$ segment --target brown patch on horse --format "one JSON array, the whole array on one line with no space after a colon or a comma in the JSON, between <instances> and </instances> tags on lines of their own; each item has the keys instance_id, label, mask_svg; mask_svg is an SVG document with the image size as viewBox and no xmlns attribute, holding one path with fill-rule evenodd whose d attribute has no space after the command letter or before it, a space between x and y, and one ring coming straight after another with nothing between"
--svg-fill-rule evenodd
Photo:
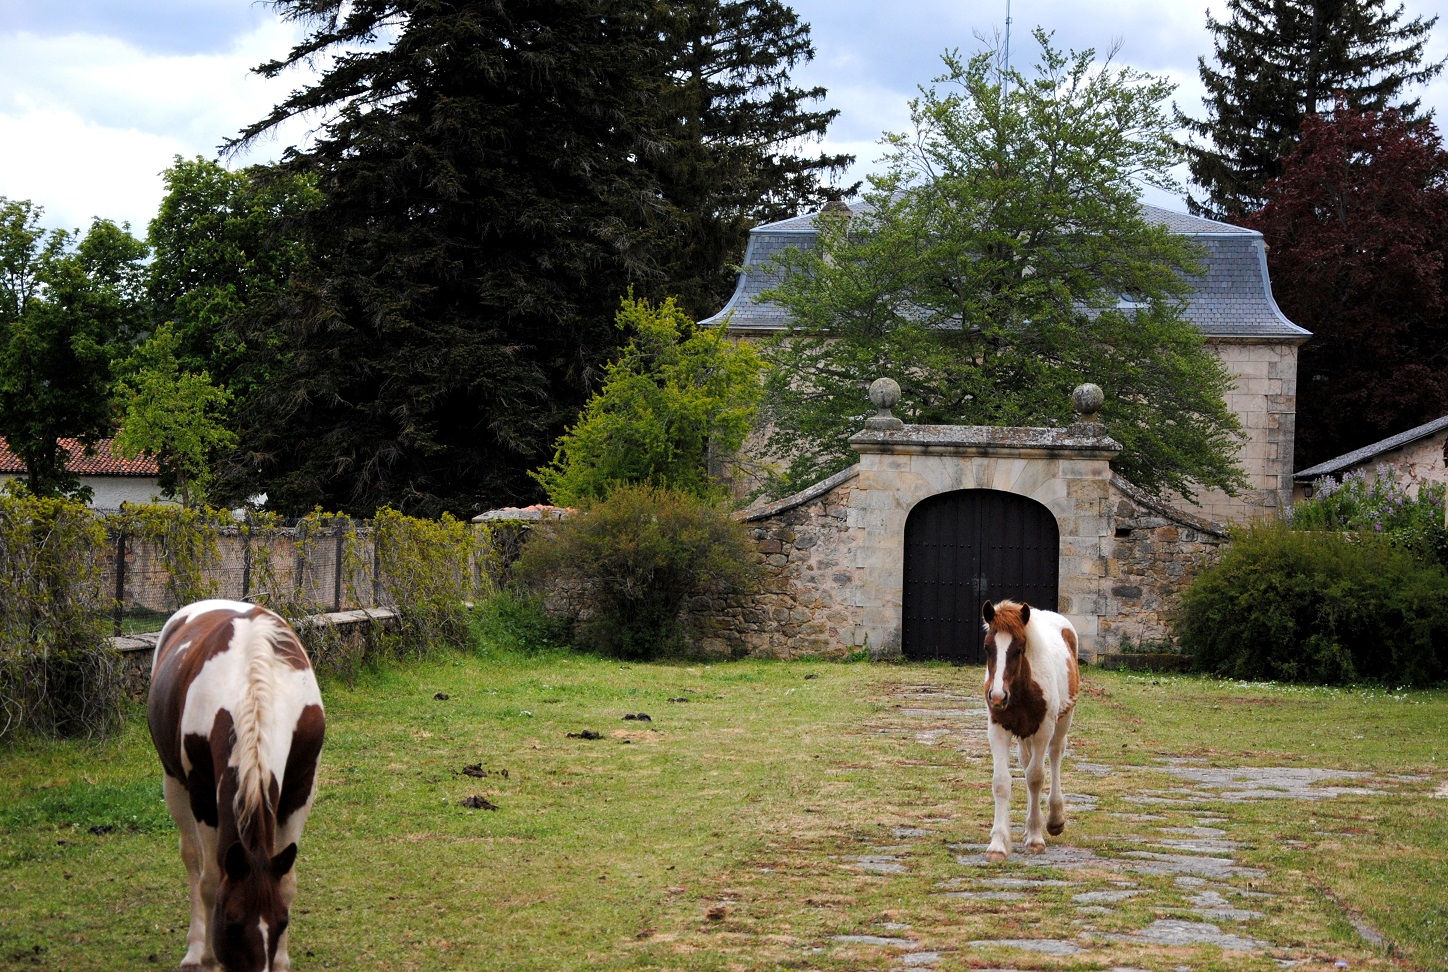
<instances>
[{"instance_id":1,"label":"brown patch on horse","mask_svg":"<svg viewBox=\"0 0 1448 972\"><path fill-rule=\"evenodd\" d=\"M283 776L284 782L275 804L277 825L281 826L297 810L304 806L311 793L324 736L324 720L322 708L317 705L307 705L301 712L293 732L293 739Z\"/></svg>"},{"instance_id":2,"label":"brown patch on horse","mask_svg":"<svg viewBox=\"0 0 1448 972\"><path fill-rule=\"evenodd\" d=\"M1039 730L1046 713L1046 699L1031 676L1029 666L1023 656L1020 668L1021 680L1014 680L1007 705L1002 708L988 707L991 721L1003 727L1018 737L1031 737Z\"/></svg>"},{"instance_id":3,"label":"brown patch on horse","mask_svg":"<svg viewBox=\"0 0 1448 972\"><path fill-rule=\"evenodd\" d=\"M1044 695L1032 676L1026 653L1026 630L1030 606L1007 600L993 605L987 600L981 615L989 622L986 637L987 672L985 687L987 694L994 677L997 658L994 634L1007 633L1012 642L1005 675L1009 695L1005 707L987 705L990 721L1005 728L1018 738L1034 736L1044 719L1047 707Z\"/></svg>"},{"instance_id":4,"label":"brown patch on horse","mask_svg":"<svg viewBox=\"0 0 1448 972\"><path fill-rule=\"evenodd\" d=\"M202 613L165 632L165 638L157 645L153 676L148 699L148 725L165 774L184 783L187 775L182 762L181 717L189 689L207 661L230 648L230 623L237 617L233 611L219 610ZM180 651L181 645L191 645L184 653Z\"/></svg>"},{"instance_id":5,"label":"brown patch on horse","mask_svg":"<svg viewBox=\"0 0 1448 972\"><path fill-rule=\"evenodd\" d=\"M1061 634L1068 650L1068 660L1069 698L1068 702L1073 703L1079 693L1080 679L1078 656L1078 645L1076 633L1073 629L1068 627L1062 630Z\"/></svg>"}]
</instances>

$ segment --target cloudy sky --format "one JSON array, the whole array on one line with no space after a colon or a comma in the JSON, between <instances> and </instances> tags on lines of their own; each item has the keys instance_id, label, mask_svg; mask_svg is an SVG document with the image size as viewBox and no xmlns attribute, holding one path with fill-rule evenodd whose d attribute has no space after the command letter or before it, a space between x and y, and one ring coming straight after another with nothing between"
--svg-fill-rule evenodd
<instances>
[{"instance_id":1,"label":"cloudy sky","mask_svg":"<svg viewBox=\"0 0 1448 972\"><path fill-rule=\"evenodd\" d=\"M267 4L246 0L0 0L0 195L41 204L49 227L84 227L94 215L129 222L139 235L154 214L163 190L160 174L177 155L214 157L221 142L264 114L304 77L262 81L249 70L266 59L283 56L300 34ZM1006 0L892 0L794 0L793 6L812 28L817 60L796 75L798 82L828 87L827 105L841 111L824 148L852 152L859 160L848 181L862 177L878 158L881 132L908 128L907 100L940 68L939 54L951 46L968 53L1005 26ZM1104 50L1120 41L1117 62L1168 77L1178 85L1177 100L1190 113L1201 114L1195 58L1212 50L1204 12L1224 13L1223 0L1011 0L1013 62L1034 52L1028 33L1037 24L1055 32L1059 47ZM306 138L306 126L296 125L230 165L275 158L290 142ZM1448 0L1403 0L1409 17L1448 11ZM1440 79L1422 96L1448 119L1448 81ZM1447 17L1436 30L1428 55L1435 60L1448 55ZM1183 208L1155 195L1149 201Z\"/></svg>"}]
</instances>

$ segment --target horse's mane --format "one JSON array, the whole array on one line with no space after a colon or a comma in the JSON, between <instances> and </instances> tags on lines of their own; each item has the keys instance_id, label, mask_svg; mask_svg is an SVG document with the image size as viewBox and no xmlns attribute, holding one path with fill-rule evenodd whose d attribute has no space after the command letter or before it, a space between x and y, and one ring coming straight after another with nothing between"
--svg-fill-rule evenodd
<instances>
[{"instance_id":1,"label":"horse's mane","mask_svg":"<svg viewBox=\"0 0 1448 972\"><path fill-rule=\"evenodd\" d=\"M260 615L249 619L238 618L235 625L240 648L246 654L244 687L234 715L238 784L234 802L235 817L239 834L247 834L256 814L265 807L270 810L269 780L271 775L265 743L267 726L271 720L276 683L276 668L279 662L274 646L282 630L272 617Z\"/></svg>"}]
</instances>

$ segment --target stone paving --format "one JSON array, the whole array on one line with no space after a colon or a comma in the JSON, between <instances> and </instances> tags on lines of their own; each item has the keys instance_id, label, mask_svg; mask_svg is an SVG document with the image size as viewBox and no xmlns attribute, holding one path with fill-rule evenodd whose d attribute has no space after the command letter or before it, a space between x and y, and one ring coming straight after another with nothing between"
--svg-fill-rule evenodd
<instances>
[{"instance_id":1,"label":"stone paving","mask_svg":"<svg viewBox=\"0 0 1448 972\"><path fill-rule=\"evenodd\" d=\"M1092 781L1145 770L1178 778L1180 785L1166 790L1143 788L1121 798L1142 810L1107 814L1127 827L1111 839L1109 851L1075 845L1068 836L1049 840L1046 853L1026 858L1020 852L1024 789L1019 766L1013 763L1012 819L1016 841L1012 861L1049 876L1001 876L1002 866L985 862L985 844L947 844L960 873L937 884L941 899L1025 909L1043 889L1066 889L1077 914L1075 939L1006 937L945 945L902 934L913 930L905 924L882 926L887 935L842 935L833 939L834 945L872 945L887 951L892 972L948 967L1013 972L1018 968L1054 967L1061 959L1092 960L1092 953L1108 950L1119 957L1122 945L1141 950L1136 960L1157 969L1170 949L1181 947L1183 959L1212 947L1229 966L1249 958L1283 969L1315 961L1311 953L1265 941L1253 927L1264 915L1261 906L1273 896L1254 889L1268 874L1236 859L1242 845L1232 837L1232 820L1220 806L1263 800L1328 800L1339 796L1385 792L1369 784L1383 782L1367 773L1297 768L1214 768L1186 759L1163 760L1149 768L1074 761L1068 754L1065 768L1069 817L1100 812ZM989 779L990 758L983 701L920 684L898 692L887 732L919 745L956 747L967 767ZM889 842L838 858L841 865L876 875L909 875L915 841L941 841L941 833L928 827L898 827L889 832ZM1158 917L1133 930L1121 932L1118 908L1125 903L1151 905L1149 909L1194 917ZM1355 926L1369 944L1383 943L1375 931L1355 918ZM1094 923L1107 915L1117 919L1111 931L1098 930ZM1133 966L1111 965L1111 972L1140 972ZM1177 963L1164 967L1185 972L1191 967Z\"/></svg>"}]
</instances>

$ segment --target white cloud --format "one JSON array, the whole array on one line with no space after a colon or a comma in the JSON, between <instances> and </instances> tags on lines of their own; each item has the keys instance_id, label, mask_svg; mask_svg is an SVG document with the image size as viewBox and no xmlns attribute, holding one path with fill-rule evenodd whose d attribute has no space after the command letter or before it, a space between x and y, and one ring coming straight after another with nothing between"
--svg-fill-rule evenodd
<instances>
[{"instance_id":1,"label":"white cloud","mask_svg":"<svg viewBox=\"0 0 1448 972\"><path fill-rule=\"evenodd\" d=\"M58 227L85 226L93 215L129 222L141 234L164 193L160 174L178 155L215 157L218 145L245 125L261 118L306 76L268 81L250 73L251 68L266 59L283 55L296 40L293 27L271 21L241 37L224 53L197 55L154 54L118 39L88 34L45 36L24 33L0 35L0 195L32 200L46 209L45 224ZM286 136L304 137L302 125L293 125L279 139L264 142L241 163L277 157L290 141Z\"/></svg>"}]
</instances>

